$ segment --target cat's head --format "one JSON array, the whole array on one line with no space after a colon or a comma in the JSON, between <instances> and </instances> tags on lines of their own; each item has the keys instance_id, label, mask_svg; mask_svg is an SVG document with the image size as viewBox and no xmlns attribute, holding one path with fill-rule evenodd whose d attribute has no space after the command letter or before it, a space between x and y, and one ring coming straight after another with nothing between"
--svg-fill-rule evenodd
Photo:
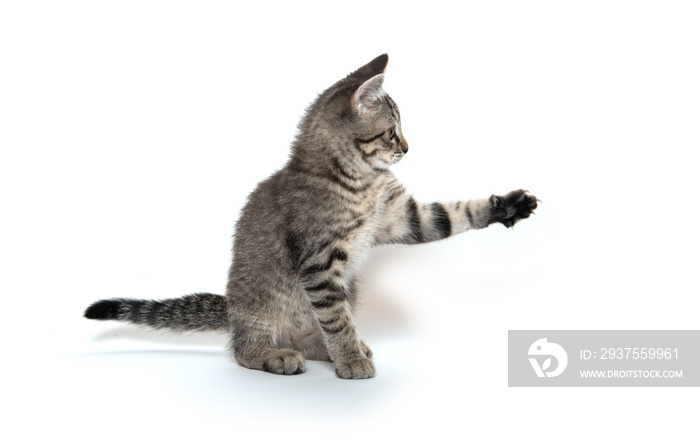
<instances>
[{"instance_id":1,"label":"cat's head","mask_svg":"<svg viewBox=\"0 0 700 445\"><path fill-rule=\"evenodd\" d=\"M353 152L343 154L356 157L374 170L384 170L401 159L408 150L408 144L403 135L399 110L395 103L383 88L384 75L389 57L385 54L374 59L328 89L319 97L311 112L317 116L334 135L343 139L346 143L343 147L352 147Z\"/></svg>"},{"instance_id":2,"label":"cat's head","mask_svg":"<svg viewBox=\"0 0 700 445\"><path fill-rule=\"evenodd\" d=\"M378 57L349 76L352 94L350 98L349 128L353 134L356 147L361 151L363 158L375 169L386 169L390 165L399 161L408 150L408 144L402 132L400 113L396 104L383 89L384 74L389 57L385 54Z\"/></svg>"}]
</instances>

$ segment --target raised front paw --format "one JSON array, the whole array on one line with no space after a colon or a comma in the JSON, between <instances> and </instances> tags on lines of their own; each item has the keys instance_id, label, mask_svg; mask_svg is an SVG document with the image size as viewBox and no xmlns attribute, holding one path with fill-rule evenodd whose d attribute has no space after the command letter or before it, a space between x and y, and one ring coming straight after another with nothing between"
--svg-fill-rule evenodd
<instances>
[{"instance_id":1,"label":"raised front paw","mask_svg":"<svg viewBox=\"0 0 700 445\"><path fill-rule=\"evenodd\" d=\"M365 379L374 377L376 372L372 360L364 356L358 356L345 361L336 363L336 373L338 377L345 379Z\"/></svg>"},{"instance_id":2,"label":"raised front paw","mask_svg":"<svg viewBox=\"0 0 700 445\"><path fill-rule=\"evenodd\" d=\"M534 209L537 208L537 198L526 191L522 190L515 190L503 196L492 195L489 199L491 210L491 215L489 220L489 224L498 222L507 227L511 227L520 220L527 218L532 214Z\"/></svg>"}]
</instances>

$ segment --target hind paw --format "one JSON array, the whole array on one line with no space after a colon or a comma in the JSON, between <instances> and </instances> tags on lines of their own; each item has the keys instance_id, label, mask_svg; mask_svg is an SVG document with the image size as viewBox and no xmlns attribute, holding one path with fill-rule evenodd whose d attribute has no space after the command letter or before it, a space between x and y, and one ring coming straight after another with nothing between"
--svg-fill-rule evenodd
<instances>
[{"instance_id":1,"label":"hind paw","mask_svg":"<svg viewBox=\"0 0 700 445\"><path fill-rule=\"evenodd\" d=\"M275 352L272 356L266 359L263 364L262 369L264 371L276 374L285 375L296 375L305 372L305 361L301 353L291 350L280 350Z\"/></svg>"}]
</instances>

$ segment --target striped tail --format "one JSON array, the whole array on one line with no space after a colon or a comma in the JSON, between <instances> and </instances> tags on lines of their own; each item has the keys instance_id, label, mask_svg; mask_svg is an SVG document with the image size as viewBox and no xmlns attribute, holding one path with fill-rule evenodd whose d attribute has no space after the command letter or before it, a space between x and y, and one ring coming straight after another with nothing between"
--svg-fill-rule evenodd
<instances>
[{"instance_id":1,"label":"striped tail","mask_svg":"<svg viewBox=\"0 0 700 445\"><path fill-rule=\"evenodd\" d=\"M147 326L158 329L167 329L175 331L195 331L224 330L228 329L228 320L225 296L205 293L198 293L174 299L159 300L114 299L97 301L87 308L84 315L87 319L100 320L111 320L124 321Z\"/></svg>"}]
</instances>

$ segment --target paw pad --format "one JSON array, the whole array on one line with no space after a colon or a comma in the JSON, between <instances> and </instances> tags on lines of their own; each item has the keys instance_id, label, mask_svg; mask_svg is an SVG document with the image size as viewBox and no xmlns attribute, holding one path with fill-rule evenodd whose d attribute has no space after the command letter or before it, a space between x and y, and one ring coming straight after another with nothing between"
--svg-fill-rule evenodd
<instances>
[{"instance_id":1,"label":"paw pad","mask_svg":"<svg viewBox=\"0 0 700 445\"><path fill-rule=\"evenodd\" d=\"M524 190L517 190L511 192L504 196L493 195L490 197L491 209L491 216L489 220L489 224L498 222L507 227L513 227L519 220L528 218L532 214L534 209L537 208L537 198Z\"/></svg>"}]
</instances>

